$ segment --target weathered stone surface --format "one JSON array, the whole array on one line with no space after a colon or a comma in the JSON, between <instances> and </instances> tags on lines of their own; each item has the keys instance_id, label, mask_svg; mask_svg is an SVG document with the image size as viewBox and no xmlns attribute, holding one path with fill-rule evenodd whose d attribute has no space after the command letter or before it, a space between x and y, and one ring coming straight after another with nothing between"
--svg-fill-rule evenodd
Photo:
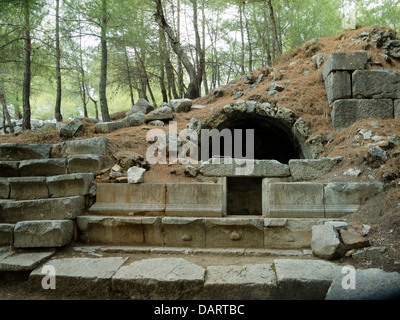
<instances>
[{"instance_id":1,"label":"weathered stone surface","mask_svg":"<svg viewBox=\"0 0 400 320\"><path fill-rule=\"evenodd\" d=\"M368 166L372 168L378 168L382 166L387 160L388 159L387 154L382 148L378 146L375 146L368 150L368 151L366 155L365 156L365 160Z\"/></svg>"},{"instance_id":2,"label":"weathered stone surface","mask_svg":"<svg viewBox=\"0 0 400 320\"><path fill-rule=\"evenodd\" d=\"M167 107L161 107L153 111L146 115L145 120L146 123L157 120L164 121L164 122L168 121L173 120L175 116L172 111L171 108Z\"/></svg>"},{"instance_id":3,"label":"weathered stone surface","mask_svg":"<svg viewBox=\"0 0 400 320\"><path fill-rule=\"evenodd\" d=\"M71 138L76 136L80 134L79 133L83 132L84 126L78 119L74 118L70 123L65 123L59 122L56 124L56 128L58 133L61 138Z\"/></svg>"},{"instance_id":4,"label":"weathered stone surface","mask_svg":"<svg viewBox=\"0 0 400 320\"><path fill-rule=\"evenodd\" d=\"M20 201L12 201L6 200L0 201L0 206L2 213L0 217L0 223L16 223L22 221L45 220L65 220L74 219L83 213L85 208L85 198L81 196L74 197L51 199L28 200Z\"/></svg>"},{"instance_id":5,"label":"weathered stone surface","mask_svg":"<svg viewBox=\"0 0 400 320\"><path fill-rule=\"evenodd\" d=\"M366 52L335 52L337 53L332 53L325 65L323 69L323 75L324 79L333 71L348 71L363 70L365 69L370 58L369 54Z\"/></svg>"},{"instance_id":6,"label":"weathered stone surface","mask_svg":"<svg viewBox=\"0 0 400 320\"><path fill-rule=\"evenodd\" d=\"M145 300L150 299L173 300L191 298L195 296L202 289L205 277L205 270L201 267L197 265L180 258L160 258L156 259L147 259L133 262L130 265L121 267L112 278L112 286L113 290L123 297L128 297L131 299Z\"/></svg>"},{"instance_id":7,"label":"weathered stone surface","mask_svg":"<svg viewBox=\"0 0 400 320\"><path fill-rule=\"evenodd\" d=\"M395 99L394 102L394 117L396 118L400 118L400 99Z\"/></svg>"},{"instance_id":8,"label":"weathered stone surface","mask_svg":"<svg viewBox=\"0 0 400 320\"><path fill-rule=\"evenodd\" d=\"M299 136L305 140L308 139L309 136L311 132L311 129L309 125L303 118L298 118L300 119L297 119L293 127L294 130Z\"/></svg>"},{"instance_id":9,"label":"weathered stone surface","mask_svg":"<svg viewBox=\"0 0 400 320\"><path fill-rule=\"evenodd\" d=\"M38 145L30 144L21 144L7 143L5 144L0 144L0 161L17 161L35 159L44 159L49 158L51 146L46 144L36 144Z\"/></svg>"},{"instance_id":10,"label":"weathered stone surface","mask_svg":"<svg viewBox=\"0 0 400 320\"><path fill-rule=\"evenodd\" d=\"M9 199L10 195L10 187L8 179L0 178L0 199Z\"/></svg>"},{"instance_id":11,"label":"weathered stone surface","mask_svg":"<svg viewBox=\"0 0 400 320\"><path fill-rule=\"evenodd\" d=\"M226 114L222 112L218 113L214 113L208 116L204 121L206 125L210 128L217 128L226 121L228 120L228 118Z\"/></svg>"},{"instance_id":12,"label":"weathered stone surface","mask_svg":"<svg viewBox=\"0 0 400 320\"><path fill-rule=\"evenodd\" d=\"M291 174L295 181L305 181L314 179L319 178L328 173L339 163L344 159L341 156L336 158L323 158L319 159L293 160L289 160L289 165Z\"/></svg>"},{"instance_id":13,"label":"weathered stone surface","mask_svg":"<svg viewBox=\"0 0 400 320\"><path fill-rule=\"evenodd\" d=\"M111 291L111 278L114 274L125 262L128 258L116 257L105 257L101 258L64 258L51 260L50 264L56 269L56 290L44 290L41 285L43 278L42 267L39 267L30 274L29 281L30 289L35 291L52 295L60 292L65 293L65 296L83 295L91 298L95 297L108 298Z\"/></svg>"},{"instance_id":14,"label":"weathered stone surface","mask_svg":"<svg viewBox=\"0 0 400 320\"><path fill-rule=\"evenodd\" d=\"M189 99L178 99L176 100L171 100L170 103L172 111L176 113L185 113L190 111L193 101Z\"/></svg>"},{"instance_id":15,"label":"weathered stone surface","mask_svg":"<svg viewBox=\"0 0 400 320\"><path fill-rule=\"evenodd\" d=\"M386 252L386 248L384 247L368 247L370 248L365 248L358 250L354 253L352 254L352 258L356 260L371 260L375 259L380 256Z\"/></svg>"},{"instance_id":16,"label":"weathered stone surface","mask_svg":"<svg viewBox=\"0 0 400 320\"><path fill-rule=\"evenodd\" d=\"M73 196L82 195L88 195L90 190L91 184L95 177L93 173L77 173L79 174L60 175L62 176L48 177L46 181L49 191L49 196L53 198L69 197Z\"/></svg>"},{"instance_id":17,"label":"weathered stone surface","mask_svg":"<svg viewBox=\"0 0 400 320\"><path fill-rule=\"evenodd\" d=\"M341 274L341 267L330 262L318 260L305 260L283 259L276 259L274 262L278 284L278 289L281 299L290 300L320 300L325 299L326 295L335 275Z\"/></svg>"},{"instance_id":18,"label":"weathered stone surface","mask_svg":"<svg viewBox=\"0 0 400 320\"><path fill-rule=\"evenodd\" d=\"M223 107L223 111L229 118L239 115L237 114L245 113L247 109L247 104L243 101L239 102L237 102L226 105Z\"/></svg>"},{"instance_id":19,"label":"weathered stone surface","mask_svg":"<svg viewBox=\"0 0 400 320\"><path fill-rule=\"evenodd\" d=\"M45 250L47 251L36 252L22 253L12 252L8 252L1 254L0 252L0 272L5 272L12 271L10 272L19 271L31 271L44 262L50 258L55 254L55 250ZM43 274L41 274L41 279L43 279Z\"/></svg>"},{"instance_id":20,"label":"weathered stone surface","mask_svg":"<svg viewBox=\"0 0 400 320\"><path fill-rule=\"evenodd\" d=\"M353 98L362 99L388 99L386 98L395 99L400 99L400 72L392 70L361 70L353 73L352 79L353 89Z\"/></svg>"},{"instance_id":21,"label":"weathered stone surface","mask_svg":"<svg viewBox=\"0 0 400 320\"><path fill-rule=\"evenodd\" d=\"M337 71L335 72L331 72L325 79L325 86L327 94L328 102L330 104L339 99L347 99L351 98L352 94L352 87L351 78L350 74L346 71Z\"/></svg>"},{"instance_id":22,"label":"weathered stone surface","mask_svg":"<svg viewBox=\"0 0 400 320\"><path fill-rule=\"evenodd\" d=\"M194 118L193 117L187 126L187 129L195 131L197 135L198 141L200 144L201 140L201 130L203 130L207 129L207 125L203 122Z\"/></svg>"},{"instance_id":23,"label":"weathered stone surface","mask_svg":"<svg viewBox=\"0 0 400 320\"><path fill-rule=\"evenodd\" d=\"M352 229L346 230L343 229L339 230L341 238L346 250L349 250L361 248L371 245L368 239L362 236L354 230Z\"/></svg>"},{"instance_id":24,"label":"weathered stone surface","mask_svg":"<svg viewBox=\"0 0 400 320\"><path fill-rule=\"evenodd\" d=\"M100 137L95 138L80 140L73 140L64 142L59 144L53 145L52 154L54 158L61 157L66 157L74 155L90 154L105 155L107 147L108 142L108 138Z\"/></svg>"},{"instance_id":25,"label":"weathered stone surface","mask_svg":"<svg viewBox=\"0 0 400 320\"><path fill-rule=\"evenodd\" d=\"M148 123L148 125L152 126L161 127L165 126L165 123L163 121L159 120L155 120Z\"/></svg>"},{"instance_id":26,"label":"weathered stone surface","mask_svg":"<svg viewBox=\"0 0 400 320\"><path fill-rule=\"evenodd\" d=\"M325 207L326 217L331 218L340 217L358 210L361 204L365 203L365 201L374 196L383 192L383 183L328 183L324 189Z\"/></svg>"},{"instance_id":27,"label":"weathered stone surface","mask_svg":"<svg viewBox=\"0 0 400 320\"><path fill-rule=\"evenodd\" d=\"M15 225L11 224L0 224L0 246L9 246L13 245L14 233L14 231Z\"/></svg>"},{"instance_id":28,"label":"weathered stone surface","mask_svg":"<svg viewBox=\"0 0 400 320\"><path fill-rule=\"evenodd\" d=\"M18 164L20 163L13 161L0 161L0 177L17 177L18 175Z\"/></svg>"},{"instance_id":29,"label":"weathered stone surface","mask_svg":"<svg viewBox=\"0 0 400 320\"><path fill-rule=\"evenodd\" d=\"M393 100L389 99L381 99L379 100L373 99L347 100L338 100L333 103L332 122L335 132L348 127L359 120L372 118L371 119L379 118L377 119L391 119L394 117L393 104Z\"/></svg>"},{"instance_id":30,"label":"weathered stone surface","mask_svg":"<svg viewBox=\"0 0 400 320\"><path fill-rule=\"evenodd\" d=\"M147 170L142 168L136 167L132 167L127 171L128 177L128 183L133 184L143 183L144 181L144 176L146 171Z\"/></svg>"},{"instance_id":31,"label":"weathered stone surface","mask_svg":"<svg viewBox=\"0 0 400 320\"><path fill-rule=\"evenodd\" d=\"M18 178L9 178L10 190L10 199L19 200L24 200L43 199L49 197L49 192L47 186L45 177L20 177Z\"/></svg>"},{"instance_id":32,"label":"weathered stone surface","mask_svg":"<svg viewBox=\"0 0 400 320\"><path fill-rule=\"evenodd\" d=\"M172 217L162 217L162 228L164 235L163 239L165 246L178 247L205 247L206 243L205 225L203 219L196 218L178 217L180 218Z\"/></svg>"},{"instance_id":33,"label":"weathered stone surface","mask_svg":"<svg viewBox=\"0 0 400 320\"><path fill-rule=\"evenodd\" d=\"M150 165L146 159L142 156L141 155L131 151L127 152L126 151L116 152L115 156L118 161L118 165L119 165L126 171L130 168L135 166L138 167L146 169L146 170L150 170Z\"/></svg>"},{"instance_id":34,"label":"weathered stone surface","mask_svg":"<svg viewBox=\"0 0 400 320\"><path fill-rule=\"evenodd\" d=\"M209 266L207 269L207 277L204 285L204 289L200 296L205 299L218 300L260 300L277 299L277 285L276 276L271 264L252 264L254 265L233 266Z\"/></svg>"},{"instance_id":35,"label":"weathered stone surface","mask_svg":"<svg viewBox=\"0 0 400 320\"><path fill-rule=\"evenodd\" d=\"M59 247L69 244L72 240L73 236L73 222L70 220L57 220L45 221L26 221L17 223L14 232L14 246L17 248L36 248Z\"/></svg>"},{"instance_id":36,"label":"weathered stone surface","mask_svg":"<svg viewBox=\"0 0 400 320\"><path fill-rule=\"evenodd\" d=\"M21 161L19 165L19 172L21 176L49 176L62 175L67 173L67 163L66 159L60 158L62 159L49 159L33 160L29 160Z\"/></svg>"},{"instance_id":37,"label":"weathered stone surface","mask_svg":"<svg viewBox=\"0 0 400 320\"><path fill-rule=\"evenodd\" d=\"M110 133L114 131L118 130L124 127L124 122L122 121L116 121L114 122L101 122L96 124L94 128L96 134L100 133L105 134Z\"/></svg>"},{"instance_id":38,"label":"weathered stone surface","mask_svg":"<svg viewBox=\"0 0 400 320\"><path fill-rule=\"evenodd\" d=\"M296 119L295 115L293 111L285 107L280 107L282 108L279 108L275 116L278 119L280 119L292 126L296 121Z\"/></svg>"},{"instance_id":39,"label":"weathered stone surface","mask_svg":"<svg viewBox=\"0 0 400 320\"><path fill-rule=\"evenodd\" d=\"M339 275L335 276L326 296L326 300L391 300L400 298L400 274L396 272L388 273L381 269L367 269L365 270L348 270L346 274ZM343 277L350 274L350 272L354 272L355 278L353 283L345 282L346 285L350 285L354 284L354 289L343 289Z\"/></svg>"},{"instance_id":40,"label":"weathered stone surface","mask_svg":"<svg viewBox=\"0 0 400 320\"><path fill-rule=\"evenodd\" d=\"M260 115L265 116L275 117L276 113L276 111L275 109L270 103L266 102L267 103L263 103L257 104L255 109L256 113Z\"/></svg>"},{"instance_id":41,"label":"weathered stone surface","mask_svg":"<svg viewBox=\"0 0 400 320\"><path fill-rule=\"evenodd\" d=\"M324 188L323 184L317 183L271 183L268 191L264 190L264 196L268 196L267 207L268 216L274 218L322 218L325 216L324 207Z\"/></svg>"},{"instance_id":42,"label":"weathered stone surface","mask_svg":"<svg viewBox=\"0 0 400 320\"><path fill-rule=\"evenodd\" d=\"M104 158L102 155L94 154L81 154L77 155L73 155L68 157L68 169L69 173L95 173L103 168Z\"/></svg>"},{"instance_id":43,"label":"weathered stone surface","mask_svg":"<svg viewBox=\"0 0 400 320\"><path fill-rule=\"evenodd\" d=\"M247 160L227 158L213 158L203 162L199 168L199 172L204 176L223 177L236 177L240 176L255 177L282 177L289 176L290 174L289 166L281 163L275 160Z\"/></svg>"},{"instance_id":44,"label":"weathered stone surface","mask_svg":"<svg viewBox=\"0 0 400 320\"><path fill-rule=\"evenodd\" d=\"M154 107L146 100L142 98L139 98L135 105L133 106L132 110L129 111L127 115L129 114L138 113L146 114L152 111L154 111Z\"/></svg>"},{"instance_id":45,"label":"weathered stone surface","mask_svg":"<svg viewBox=\"0 0 400 320\"><path fill-rule=\"evenodd\" d=\"M128 127L139 126L143 124L144 122L144 118L145 118L144 114L139 112L140 113L135 113L131 115L129 115L125 118L122 120L124 127Z\"/></svg>"},{"instance_id":46,"label":"weathered stone surface","mask_svg":"<svg viewBox=\"0 0 400 320\"><path fill-rule=\"evenodd\" d=\"M166 215L171 216L207 217L222 217L224 209L224 205L223 186L220 184L167 184L166 205Z\"/></svg>"},{"instance_id":47,"label":"weathered stone surface","mask_svg":"<svg viewBox=\"0 0 400 320\"><path fill-rule=\"evenodd\" d=\"M331 225L319 225L313 227L312 232L312 236L311 247L314 254L319 257L325 259L332 260L344 256L345 252L345 246L341 243L339 234L337 230Z\"/></svg>"},{"instance_id":48,"label":"weathered stone surface","mask_svg":"<svg viewBox=\"0 0 400 320\"><path fill-rule=\"evenodd\" d=\"M325 62L325 58L324 55L320 54L316 54L318 55L314 55L311 59L315 64L317 69L320 69L324 62Z\"/></svg>"}]
</instances>

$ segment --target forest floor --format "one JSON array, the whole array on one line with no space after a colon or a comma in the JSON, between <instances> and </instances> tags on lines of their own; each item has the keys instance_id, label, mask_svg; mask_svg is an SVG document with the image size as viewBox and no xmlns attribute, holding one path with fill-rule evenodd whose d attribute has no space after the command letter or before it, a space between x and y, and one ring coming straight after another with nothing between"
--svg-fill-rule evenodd
<instances>
[{"instance_id":1,"label":"forest floor","mask_svg":"<svg viewBox=\"0 0 400 320\"><path fill-rule=\"evenodd\" d=\"M252 71L255 78L263 72L266 76L254 91L246 92L250 85L244 84L244 75L231 82L235 86L226 90L223 97L216 98L209 94L194 101L193 105L203 105L204 109L194 110L189 113L176 114L175 120L178 124L178 130L186 128L192 117L202 121L211 114L219 111L227 104L234 102L233 91L242 87L244 94L240 99L272 102L277 101L281 107L286 107L294 111L296 117L302 117L311 127L310 137L331 135L330 142L325 145L325 150L318 157L330 157L343 156L343 161L335 170L321 179L325 181L348 181L385 182L385 193L369 200L358 212L347 217L348 222L356 229L360 229L365 224L372 226L368 238L373 247L386 247L386 252L371 261L355 261L347 257L337 263L349 263L360 268L382 268L386 271L400 271L400 146L396 146L392 150L390 159L379 169L370 169L362 159L372 144L367 141L355 144L355 137L360 129L372 130L374 136L400 136L400 119L384 120L371 119L360 121L349 127L337 132L332 129L330 108L328 104L322 73L311 59L315 54L322 54L326 62L332 52L367 51L374 62L379 62L385 70L400 70L400 61L392 60L390 63L383 58L382 51L360 40L359 36L363 31L371 32L371 27L348 31L336 36L318 39L317 41L306 43L302 47L285 54L276 64L268 68ZM89 121L82 120L85 126L85 133L78 139L85 139L95 137L107 137L110 141L106 167L112 167L117 161L117 152L127 152L138 154L144 157L149 144L146 139L148 131L143 129L146 125L121 129L109 134L94 134L94 124ZM184 173L185 165L176 164L174 165L152 165L145 177L145 183L193 183L205 180L201 177L193 178L186 177ZM0 143L16 142L21 143L57 143L63 141L54 129L43 133L31 132L15 136L0 136ZM267 93L271 80L271 71L282 78L276 83L281 84L286 88L275 98L271 98ZM347 169L358 169L362 173L357 177L350 177L343 174ZM112 115L113 120L125 118L125 111ZM390 179L384 178L384 172L392 172ZM170 126L156 128L167 132ZM379 30L387 30L383 27L375 27ZM175 173L171 174L173 168Z\"/></svg>"}]
</instances>

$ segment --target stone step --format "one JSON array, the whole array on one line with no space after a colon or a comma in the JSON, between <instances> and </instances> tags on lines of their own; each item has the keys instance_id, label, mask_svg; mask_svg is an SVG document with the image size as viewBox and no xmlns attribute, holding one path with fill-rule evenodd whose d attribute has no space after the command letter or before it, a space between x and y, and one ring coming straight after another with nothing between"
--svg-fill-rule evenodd
<instances>
[{"instance_id":1,"label":"stone step","mask_svg":"<svg viewBox=\"0 0 400 320\"><path fill-rule=\"evenodd\" d=\"M0 199L24 200L28 200L52 198L58 198L84 195L82 196L88 195L95 177L93 173L79 173L75 174L71 174L46 177L24 177L4 178L0 178Z\"/></svg>"},{"instance_id":2,"label":"stone step","mask_svg":"<svg viewBox=\"0 0 400 320\"><path fill-rule=\"evenodd\" d=\"M51 149L51 145L45 144L21 144L7 143L5 144L0 144L0 161L16 161L36 159L46 159L50 157Z\"/></svg>"},{"instance_id":3,"label":"stone step","mask_svg":"<svg viewBox=\"0 0 400 320\"><path fill-rule=\"evenodd\" d=\"M47 220L73 220L78 216L84 214L85 210L85 196L73 196L75 197L53 198L49 199L29 200L16 201L14 200L0 200L0 223L15 224L22 221Z\"/></svg>"},{"instance_id":4,"label":"stone step","mask_svg":"<svg viewBox=\"0 0 400 320\"><path fill-rule=\"evenodd\" d=\"M242 217L204 218L172 217L135 217L97 216L87 215L77 217L77 225L81 233L81 241L93 244L122 245L138 245L193 248L259 248L282 249L302 249L311 247L312 226L323 224L328 221L336 221L328 219L281 219Z\"/></svg>"}]
</instances>

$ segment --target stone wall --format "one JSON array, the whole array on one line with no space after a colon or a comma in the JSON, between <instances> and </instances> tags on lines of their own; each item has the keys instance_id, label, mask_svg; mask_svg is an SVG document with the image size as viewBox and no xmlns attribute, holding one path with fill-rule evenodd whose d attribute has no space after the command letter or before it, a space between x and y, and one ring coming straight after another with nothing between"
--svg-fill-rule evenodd
<instances>
[{"instance_id":1,"label":"stone wall","mask_svg":"<svg viewBox=\"0 0 400 320\"><path fill-rule=\"evenodd\" d=\"M343 129L362 119L376 118L381 119L391 119L400 117L400 72L392 70L373 70L369 69L371 58L367 52L340 52L332 54L323 69L323 75L327 94L328 102L332 109L332 124L335 131Z\"/></svg>"}]
</instances>

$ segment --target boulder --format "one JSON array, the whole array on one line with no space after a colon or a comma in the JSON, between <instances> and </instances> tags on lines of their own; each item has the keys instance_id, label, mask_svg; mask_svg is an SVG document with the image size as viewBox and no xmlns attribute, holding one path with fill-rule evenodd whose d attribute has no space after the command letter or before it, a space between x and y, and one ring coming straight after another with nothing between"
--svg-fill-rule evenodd
<instances>
[{"instance_id":1,"label":"boulder","mask_svg":"<svg viewBox=\"0 0 400 320\"><path fill-rule=\"evenodd\" d=\"M353 229L350 229L346 230L342 229L339 231L343 244L345 245L345 249L348 250L357 249L369 246L370 244L369 240L366 238L362 236Z\"/></svg>"},{"instance_id":2,"label":"boulder","mask_svg":"<svg viewBox=\"0 0 400 320\"><path fill-rule=\"evenodd\" d=\"M343 157L339 157L335 158L331 158L313 159L290 160L289 165L291 174L295 181L304 181L311 180L319 178L328 173L339 163L343 160Z\"/></svg>"},{"instance_id":3,"label":"boulder","mask_svg":"<svg viewBox=\"0 0 400 320\"><path fill-rule=\"evenodd\" d=\"M146 115L145 120L146 123L148 123L155 120L165 121L169 121L173 120L175 116L174 115L170 107L161 107L153 111Z\"/></svg>"},{"instance_id":4,"label":"boulder","mask_svg":"<svg viewBox=\"0 0 400 320\"><path fill-rule=\"evenodd\" d=\"M137 167L133 167L127 170L128 177L128 183L131 184L136 184L143 183L144 181L144 177L146 170L146 169L141 168Z\"/></svg>"},{"instance_id":5,"label":"boulder","mask_svg":"<svg viewBox=\"0 0 400 320\"><path fill-rule=\"evenodd\" d=\"M175 100L171 100L170 103L172 111L176 113L185 113L190 111L192 106L193 100L187 99L179 99Z\"/></svg>"},{"instance_id":6,"label":"boulder","mask_svg":"<svg viewBox=\"0 0 400 320\"><path fill-rule=\"evenodd\" d=\"M148 125L154 126L161 127L165 126L165 123L163 121L159 120L155 120L148 123Z\"/></svg>"},{"instance_id":7,"label":"boulder","mask_svg":"<svg viewBox=\"0 0 400 320\"><path fill-rule=\"evenodd\" d=\"M131 114L134 113L141 113L146 114L154 110L154 107L146 100L140 97L130 112Z\"/></svg>"},{"instance_id":8,"label":"boulder","mask_svg":"<svg viewBox=\"0 0 400 320\"><path fill-rule=\"evenodd\" d=\"M325 259L332 260L338 258L343 257L345 253L345 246L341 243L339 234L337 230L331 225L317 225L312 227L312 234L311 247L314 254L319 257Z\"/></svg>"},{"instance_id":9,"label":"boulder","mask_svg":"<svg viewBox=\"0 0 400 320\"><path fill-rule=\"evenodd\" d=\"M139 126L143 124L144 120L145 117L143 113L139 112L128 116L122 120L124 127L128 127Z\"/></svg>"},{"instance_id":10,"label":"boulder","mask_svg":"<svg viewBox=\"0 0 400 320\"><path fill-rule=\"evenodd\" d=\"M105 134L107 134L120 129L124 127L124 121L116 121L114 122L101 122L96 124L94 128L96 134L100 133Z\"/></svg>"},{"instance_id":11,"label":"boulder","mask_svg":"<svg viewBox=\"0 0 400 320\"><path fill-rule=\"evenodd\" d=\"M382 166L387 160L387 153L380 147L376 146L369 149L369 150L365 156L365 160L368 166L372 168L378 168Z\"/></svg>"}]
</instances>

